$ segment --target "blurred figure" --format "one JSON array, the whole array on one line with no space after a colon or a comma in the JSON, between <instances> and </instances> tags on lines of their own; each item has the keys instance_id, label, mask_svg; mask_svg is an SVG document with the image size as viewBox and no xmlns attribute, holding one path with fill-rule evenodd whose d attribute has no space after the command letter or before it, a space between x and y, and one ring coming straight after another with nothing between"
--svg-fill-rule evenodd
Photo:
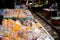
<instances>
[{"instance_id":1,"label":"blurred figure","mask_svg":"<svg viewBox=\"0 0 60 40\"><path fill-rule=\"evenodd\" d=\"M52 9L57 10L57 2L53 2L53 4L49 7Z\"/></svg>"},{"instance_id":2,"label":"blurred figure","mask_svg":"<svg viewBox=\"0 0 60 40\"><path fill-rule=\"evenodd\" d=\"M54 1L52 5L51 4L50 9L54 9L53 14L52 15L56 17L57 16L58 16L57 10L58 12L57 7L57 2Z\"/></svg>"}]
</instances>

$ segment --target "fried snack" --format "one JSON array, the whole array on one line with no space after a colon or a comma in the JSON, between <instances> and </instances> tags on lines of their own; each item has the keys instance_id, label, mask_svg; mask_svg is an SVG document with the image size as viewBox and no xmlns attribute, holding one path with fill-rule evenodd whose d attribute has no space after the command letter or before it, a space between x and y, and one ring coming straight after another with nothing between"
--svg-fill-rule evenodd
<instances>
[{"instance_id":1,"label":"fried snack","mask_svg":"<svg viewBox=\"0 0 60 40\"><path fill-rule=\"evenodd\" d=\"M18 20L16 20L16 24L20 25L21 28L22 26L22 25L20 21Z\"/></svg>"},{"instance_id":2,"label":"fried snack","mask_svg":"<svg viewBox=\"0 0 60 40\"><path fill-rule=\"evenodd\" d=\"M3 37L2 40L11 40L7 37Z\"/></svg>"},{"instance_id":3,"label":"fried snack","mask_svg":"<svg viewBox=\"0 0 60 40\"><path fill-rule=\"evenodd\" d=\"M26 30L31 30L30 26L28 26L27 25Z\"/></svg>"},{"instance_id":4,"label":"fried snack","mask_svg":"<svg viewBox=\"0 0 60 40\"><path fill-rule=\"evenodd\" d=\"M28 40L28 35L27 31L23 29L22 31L21 38L26 39L24 40Z\"/></svg>"},{"instance_id":5,"label":"fried snack","mask_svg":"<svg viewBox=\"0 0 60 40\"><path fill-rule=\"evenodd\" d=\"M14 28L13 29L14 32L19 32L17 31L21 30L23 29L19 26L21 25L15 24Z\"/></svg>"},{"instance_id":6,"label":"fried snack","mask_svg":"<svg viewBox=\"0 0 60 40\"><path fill-rule=\"evenodd\" d=\"M19 32L17 31L22 30L22 24L17 20L14 24L13 31L15 32Z\"/></svg>"},{"instance_id":7,"label":"fried snack","mask_svg":"<svg viewBox=\"0 0 60 40\"><path fill-rule=\"evenodd\" d=\"M36 23L36 27L39 28L41 27L41 24L40 23Z\"/></svg>"},{"instance_id":8,"label":"fried snack","mask_svg":"<svg viewBox=\"0 0 60 40\"><path fill-rule=\"evenodd\" d=\"M8 27L11 28L13 27L13 22L15 22L11 19L9 19L7 23L8 23Z\"/></svg>"},{"instance_id":9,"label":"fried snack","mask_svg":"<svg viewBox=\"0 0 60 40\"><path fill-rule=\"evenodd\" d=\"M4 27L8 27L7 24L8 20L6 19L5 18L2 22L2 26Z\"/></svg>"},{"instance_id":10,"label":"fried snack","mask_svg":"<svg viewBox=\"0 0 60 40\"><path fill-rule=\"evenodd\" d=\"M23 9L19 9L19 11L17 12L23 13L25 11Z\"/></svg>"},{"instance_id":11,"label":"fried snack","mask_svg":"<svg viewBox=\"0 0 60 40\"><path fill-rule=\"evenodd\" d=\"M11 40L12 39L12 35L10 34L6 36Z\"/></svg>"},{"instance_id":12,"label":"fried snack","mask_svg":"<svg viewBox=\"0 0 60 40\"><path fill-rule=\"evenodd\" d=\"M23 12L22 14L20 14L19 13L18 18L26 18L26 16Z\"/></svg>"}]
</instances>

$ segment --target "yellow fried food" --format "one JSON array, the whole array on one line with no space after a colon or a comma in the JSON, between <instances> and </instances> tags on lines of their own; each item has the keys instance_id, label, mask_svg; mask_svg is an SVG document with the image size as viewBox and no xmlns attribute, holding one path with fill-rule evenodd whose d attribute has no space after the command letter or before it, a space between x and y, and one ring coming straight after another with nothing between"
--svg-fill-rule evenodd
<instances>
[{"instance_id":1,"label":"yellow fried food","mask_svg":"<svg viewBox=\"0 0 60 40\"><path fill-rule=\"evenodd\" d=\"M12 39L12 35L10 34L9 33L8 38L11 40Z\"/></svg>"},{"instance_id":2,"label":"yellow fried food","mask_svg":"<svg viewBox=\"0 0 60 40\"><path fill-rule=\"evenodd\" d=\"M20 9L19 12L22 13L23 13L23 9Z\"/></svg>"},{"instance_id":3,"label":"yellow fried food","mask_svg":"<svg viewBox=\"0 0 60 40\"><path fill-rule=\"evenodd\" d=\"M22 25L20 21L18 20L17 19L16 24L20 25L21 28L22 26Z\"/></svg>"},{"instance_id":4,"label":"yellow fried food","mask_svg":"<svg viewBox=\"0 0 60 40\"><path fill-rule=\"evenodd\" d=\"M2 22L2 26L4 27L8 27L7 24L8 20L6 19L5 18Z\"/></svg>"},{"instance_id":5,"label":"yellow fried food","mask_svg":"<svg viewBox=\"0 0 60 40\"><path fill-rule=\"evenodd\" d=\"M12 28L13 26L13 22L15 22L11 19L9 19L7 23L8 23L8 28Z\"/></svg>"},{"instance_id":6,"label":"yellow fried food","mask_svg":"<svg viewBox=\"0 0 60 40\"><path fill-rule=\"evenodd\" d=\"M29 25L28 27L27 25L26 30L30 30L31 29Z\"/></svg>"},{"instance_id":7,"label":"yellow fried food","mask_svg":"<svg viewBox=\"0 0 60 40\"><path fill-rule=\"evenodd\" d=\"M14 28L13 29L14 32L19 32L17 31L21 30L23 29L19 26L21 25L15 24Z\"/></svg>"},{"instance_id":8,"label":"yellow fried food","mask_svg":"<svg viewBox=\"0 0 60 40\"><path fill-rule=\"evenodd\" d=\"M20 37L16 37L16 40L20 40Z\"/></svg>"},{"instance_id":9,"label":"yellow fried food","mask_svg":"<svg viewBox=\"0 0 60 40\"><path fill-rule=\"evenodd\" d=\"M22 14L17 17L19 18L25 18L27 17L23 14Z\"/></svg>"},{"instance_id":10,"label":"yellow fried food","mask_svg":"<svg viewBox=\"0 0 60 40\"><path fill-rule=\"evenodd\" d=\"M42 26L41 25L40 23L36 23L36 27L38 28Z\"/></svg>"},{"instance_id":11,"label":"yellow fried food","mask_svg":"<svg viewBox=\"0 0 60 40\"><path fill-rule=\"evenodd\" d=\"M2 40L11 40L7 37L3 37Z\"/></svg>"}]
</instances>

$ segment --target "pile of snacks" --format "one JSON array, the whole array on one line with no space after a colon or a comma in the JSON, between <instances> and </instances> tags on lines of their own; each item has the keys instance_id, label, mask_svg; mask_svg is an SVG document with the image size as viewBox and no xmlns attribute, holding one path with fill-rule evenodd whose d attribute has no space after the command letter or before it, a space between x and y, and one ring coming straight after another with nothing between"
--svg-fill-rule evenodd
<instances>
[{"instance_id":1,"label":"pile of snacks","mask_svg":"<svg viewBox=\"0 0 60 40\"><path fill-rule=\"evenodd\" d=\"M1 27L2 33L1 31L3 38L2 36L2 40L46 40L44 39L49 37L44 31L42 28L40 23L36 20L26 20L22 23L18 20L15 21L11 19L4 19L2 22L2 29Z\"/></svg>"},{"instance_id":2,"label":"pile of snacks","mask_svg":"<svg viewBox=\"0 0 60 40\"><path fill-rule=\"evenodd\" d=\"M2 23L2 27L0 27L0 36L1 40L53 40L51 38L42 27L40 23L38 23L40 22L33 18L33 17L30 11L29 13L29 10L17 9L5 9L6 11L6 15L5 13L4 17L11 17L9 18L15 17L20 18L15 20L11 19L3 19ZM23 19L25 19L27 20L20 21ZM21 18L22 18L22 19L21 19Z\"/></svg>"},{"instance_id":3,"label":"pile of snacks","mask_svg":"<svg viewBox=\"0 0 60 40\"><path fill-rule=\"evenodd\" d=\"M5 13L4 17L9 17L10 18L14 17L19 18L30 18L28 17L32 18L33 18L33 17L30 11L29 10L17 9L8 9L6 10L5 8L6 13Z\"/></svg>"}]
</instances>

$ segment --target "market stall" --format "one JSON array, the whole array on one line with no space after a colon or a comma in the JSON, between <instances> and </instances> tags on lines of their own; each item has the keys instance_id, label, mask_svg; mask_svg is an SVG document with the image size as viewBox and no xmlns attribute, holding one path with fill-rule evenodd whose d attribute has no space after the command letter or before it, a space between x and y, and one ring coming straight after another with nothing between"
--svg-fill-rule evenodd
<instances>
[{"instance_id":1,"label":"market stall","mask_svg":"<svg viewBox=\"0 0 60 40\"><path fill-rule=\"evenodd\" d=\"M1 40L54 40L54 39L46 30L41 24L38 20L35 19L29 10L17 9L3 9L6 11L4 15L4 17L2 21L2 24L0 28L0 36Z\"/></svg>"}]
</instances>

